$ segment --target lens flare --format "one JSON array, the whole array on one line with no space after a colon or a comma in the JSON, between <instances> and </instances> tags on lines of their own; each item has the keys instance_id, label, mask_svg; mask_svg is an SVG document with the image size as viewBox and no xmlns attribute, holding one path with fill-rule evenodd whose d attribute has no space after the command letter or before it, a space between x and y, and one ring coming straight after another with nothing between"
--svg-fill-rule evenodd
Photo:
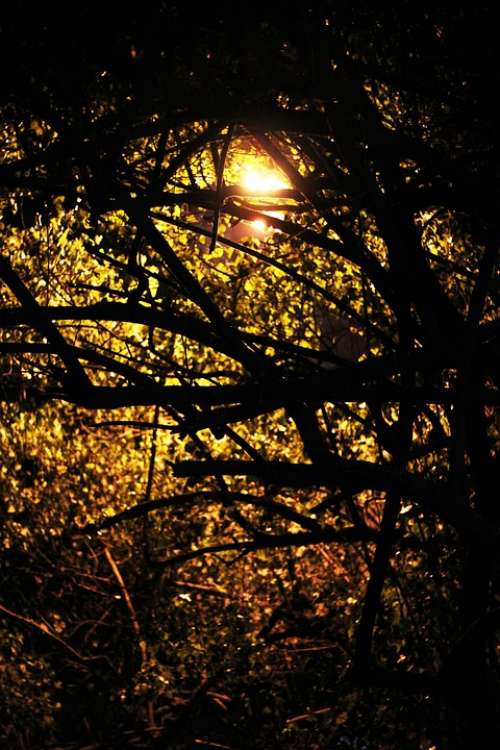
<instances>
[{"instance_id":1,"label":"lens flare","mask_svg":"<svg viewBox=\"0 0 500 750\"><path fill-rule=\"evenodd\" d=\"M251 225L253 229L259 232L263 232L267 229L267 225L265 221L261 219L257 219L253 221L252 220Z\"/></svg>"}]
</instances>

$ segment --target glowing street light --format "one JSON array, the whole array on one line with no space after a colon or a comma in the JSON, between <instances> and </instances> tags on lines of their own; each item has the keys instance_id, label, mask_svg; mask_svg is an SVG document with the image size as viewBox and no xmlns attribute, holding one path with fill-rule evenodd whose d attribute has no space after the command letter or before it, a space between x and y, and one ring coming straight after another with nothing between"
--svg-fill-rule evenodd
<instances>
[{"instance_id":1,"label":"glowing street light","mask_svg":"<svg viewBox=\"0 0 500 750\"><path fill-rule=\"evenodd\" d=\"M279 190L290 188L290 185L284 176L274 171L254 165L245 165L241 170L241 176L239 181L242 186L249 194L257 196L271 196ZM252 228L254 236L263 237L267 232L269 228L265 219L257 219L248 223ZM283 217L283 213L274 211L265 211L270 216Z\"/></svg>"},{"instance_id":2,"label":"glowing street light","mask_svg":"<svg viewBox=\"0 0 500 750\"><path fill-rule=\"evenodd\" d=\"M254 168L249 168L244 174L242 182L243 186L251 193L260 195L271 194L279 190L289 188L288 182L282 177L279 174Z\"/></svg>"}]
</instances>

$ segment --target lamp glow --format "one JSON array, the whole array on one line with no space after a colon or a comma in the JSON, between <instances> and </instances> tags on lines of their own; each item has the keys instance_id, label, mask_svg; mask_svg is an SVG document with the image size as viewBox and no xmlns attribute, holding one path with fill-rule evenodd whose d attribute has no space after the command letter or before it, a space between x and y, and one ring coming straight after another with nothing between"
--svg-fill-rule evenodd
<instances>
[{"instance_id":1,"label":"lamp glow","mask_svg":"<svg viewBox=\"0 0 500 750\"><path fill-rule=\"evenodd\" d=\"M256 194L269 194L282 189L289 187L288 183L279 175L275 173L268 172L261 170L251 169L246 171L243 177L243 186L250 192Z\"/></svg>"}]
</instances>

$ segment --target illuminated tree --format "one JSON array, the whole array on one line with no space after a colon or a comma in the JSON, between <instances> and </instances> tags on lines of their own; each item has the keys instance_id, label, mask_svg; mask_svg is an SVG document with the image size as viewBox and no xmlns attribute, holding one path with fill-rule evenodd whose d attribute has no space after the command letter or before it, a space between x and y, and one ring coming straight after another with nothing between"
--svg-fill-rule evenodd
<instances>
[{"instance_id":1,"label":"illuminated tree","mask_svg":"<svg viewBox=\"0 0 500 750\"><path fill-rule=\"evenodd\" d=\"M221 572L220 559L236 562L235 590L258 588L259 564L274 579L275 592L252 625L269 655L274 645L327 634L338 650L329 665L339 665L330 741L349 731L377 742L364 724L361 689L394 690L402 717L414 693L423 724L414 730L395 724L387 748L404 736L412 747L430 747L431 741L467 746L498 726L495 595L499 514L493 500L498 341L494 276L498 229L491 168L496 152L476 71L452 53L472 19L467 15L414 17L409 9L382 29L377 14L331 8L328 2L318 10L303 8L283 27L276 22L284 8L239 26L220 10L199 19L199 30L188 38L182 9L161 3L154 24L166 23L167 38L155 39L150 26L126 24L120 35L104 28L91 52L85 51L86 24L75 42L79 51L65 74L54 57L44 69L22 64L3 112L1 306L2 399L11 425L31 432L30 447L8 448L13 427L3 437L7 452L5 530L9 544L28 551L37 514L28 502L47 498L37 523L70 557L73 544L101 550L85 574L99 577L105 564L121 594L135 639L135 657L151 728L163 742L150 689L159 675L147 675L158 622L137 611L111 549L140 548L153 591L167 571L189 572L191 585L217 590L229 599L230 571ZM56 485L64 502L52 503L39 442L47 431L50 461L75 468L74 481ZM47 56L51 27L40 37L26 33L25 41ZM67 636L59 644L74 659L106 659L102 654L86 657ZM36 630L40 623L4 604L4 615ZM54 458L71 434L78 459ZM438 728L432 704L446 707L442 728ZM259 50L240 41L258 33Z\"/></svg>"}]
</instances>

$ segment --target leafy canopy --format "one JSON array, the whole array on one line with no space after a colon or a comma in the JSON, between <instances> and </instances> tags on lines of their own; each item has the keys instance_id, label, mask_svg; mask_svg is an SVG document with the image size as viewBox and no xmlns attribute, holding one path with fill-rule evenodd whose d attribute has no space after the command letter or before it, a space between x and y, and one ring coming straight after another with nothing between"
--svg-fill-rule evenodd
<instances>
[{"instance_id":1,"label":"leafy canopy","mask_svg":"<svg viewBox=\"0 0 500 750\"><path fill-rule=\"evenodd\" d=\"M31 724L62 740L72 740L72 723L83 716L90 739L139 720L154 737L190 737L179 703L182 690L194 691L184 711L197 716L191 739L234 742L236 721L247 723L255 740L292 748L307 744L309 720L325 742L379 742L376 725L391 724L390 746L429 748L440 734L438 701L446 705L448 733L463 737L495 722L494 645L498 512L489 491L494 475L494 407L498 404L495 258L498 221L492 196L495 147L478 77L486 52L470 67L453 55L470 17L404 13L383 26L376 12L304 7L283 28L281 3L264 19L230 20L221 5L187 33L185 10L160 2L150 26L132 22L112 32L105 25L88 49L84 17L73 57L52 47L52 27L25 28L21 47L33 46L8 85L1 113L1 328L4 582L2 647L13 665L5 674L8 712L20 714L28 679L39 691L28 699ZM488 686L471 703L459 673L465 667ZM228 710L209 729L201 699ZM110 707L99 706L99 680L112 682ZM377 688L398 697L373 703L362 690ZM75 691L88 695L77 710ZM260 729L251 718L265 711ZM38 53L48 65L29 63ZM164 23L166 38L153 30Z\"/></svg>"}]
</instances>

